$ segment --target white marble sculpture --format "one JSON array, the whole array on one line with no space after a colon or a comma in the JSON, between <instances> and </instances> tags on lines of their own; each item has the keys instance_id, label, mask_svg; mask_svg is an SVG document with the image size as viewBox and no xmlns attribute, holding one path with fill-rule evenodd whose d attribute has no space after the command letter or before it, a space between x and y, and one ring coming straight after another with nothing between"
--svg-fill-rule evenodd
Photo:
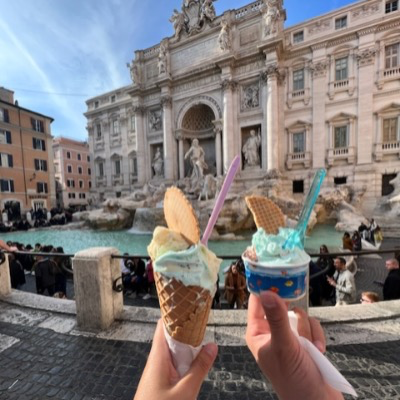
<instances>
[{"instance_id":1,"label":"white marble sculpture","mask_svg":"<svg viewBox=\"0 0 400 400\"><path fill-rule=\"evenodd\" d=\"M277 32L277 22L280 16L280 13L278 5L278 0L267 0L261 10L263 14L264 24L264 33L266 37L272 34Z\"/></svg>"},{"instance_id":2,"label":"white marble sculpture","mask_svg":"<svg viewBox=\"0 0 400 400\"><path fill-rule=\"evenodd\" d=\"M183 29L184 29L185 25L185 16L184 14L179 12L178 10L174 9L174 12L169 21L173 23L175 32L175 39L179 40Z\"/></svg>"},{"instance_id":3,"label":"white marble sculpture","mask_svg":"<svg viewBox=\"0 0 400 400\"><path fill-rule=\"evenodd\" d=\"M208 167L205 161L205 153L203 149L199 144L198 139L193 139L192 144L190 148L185 155L184 158L187 159L189 158L192 166L192 173L190 177L191 183L192 188L199 186L204 174L204 169L207 169Z\"/></svg>"},{"instance_id":4,"label":"white marble sculpture","mask_svg":"<svg viewBox=\"0 0 400 400\"><path fill-rule=\"evenodd\" d=\"M154 157L152 162L152 166L154 170L154 177L157 178L162 178L163 176L163 156L162 156L160 147L157 147L157 149Z\"/></svg>"},{"instance_id":5,"label":"white marble sculpture","mask_svg":"<svg viewBox=\"0 0 400 400\"><path fill-rule=\"evenodd\" d=\"M245 166L249 167L260 166L259 148L261 144L261 138L259 134L257 136L255 130L251 130L250 135L243 146L242 151L244 155L245 162Z\"/></svg>"},{"instance_id":6,"label":"white marble sculpture","mask_svg":"<svg viewBox=\"0 0 400 400\"><path fill-rule=\"evenodd\" d=\"M139 68L137 62L133 61L131 63L127 63L127 67L130 69L130 73L131 79L134 84L139 84L140 82L140 73Z\"/></svg>"},{"instance_id":7,"label":"white marble sculpture","mask_svg":"<svg viewBox=\"0 0 400 400\"><path fill-rule=\"evenodd\" d=\"M221 30L218 39L219 44L222 51L226 51L231 49L230 29L229 24L226 20L222 20L221 23Z\"/></svg>"},{"instance_id":8,"label":"white marble sculpture","mask_svg":"<svg viewBox=\"0 0 400 400\"><path fill-rule=\"evenodd\" d=\"M207 19L211 21L212 23L216 17L216 12L213 4L213 0L203 0L203 2L201 8L201 20Z\"/></svg>"},{"instance_id":9,"label":"white marble sculpture","mask_svg":"<svg viewBox=\"0 0 400 400\"><path fill-rule=\"evenodd\" d=\"M259 86L257 85L253 85L247 87L243 89L242 109L246 109L255 108L259 106Z\"/></svg>"},{"instance_id":10,"label":"white marble sculpture","mask_svg":"<svg viewBox=\"0 0 400 400\"><path fill-rule=\"evenodd\" d=\"M167 61L167 52L165 47L164 44L161 44L160 47L158 59L158 63L159 75L162 75L167 73L168 72Z\"/></svg>"}]
</instances>

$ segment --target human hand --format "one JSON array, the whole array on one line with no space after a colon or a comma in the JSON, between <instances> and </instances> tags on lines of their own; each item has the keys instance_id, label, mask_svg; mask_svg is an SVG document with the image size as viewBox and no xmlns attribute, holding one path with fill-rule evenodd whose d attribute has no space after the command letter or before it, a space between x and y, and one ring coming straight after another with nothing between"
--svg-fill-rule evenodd
<instances>
[{"instance_id":1,"label":"human hand","mask_svg":"<svg viewBox=\"0 0 400 400\"><path fill-rule=\"evenodd\" d=\"M334 287L336 287L337 283L336 282L333 278L329 277L327 277L327 280L330 285Z\"/></svg>"},{"instance_id":2,"label":"human hand","mask_svg":"<svg viewBox=\"0 0 400 400\"><path fill-rule=\"evenodd\" d=\"M309 355L302 346L290 328L287 312L287 306L279 296L269 291L260 294L260 298L250 294L248 313L248 323L246 335L247 344L262 372L270 381L276 392L281 400L288 400L300 398L310 400L330 400L343 399L342 394L335 390L324 381L317 367ZM317 320L308 317L304 310L297 308L293 309L298 316L298 333L312 342L321 352L325 352L326 344L324 334L321 326Z\"/></svg>"},{"instance_id":3,"label":"human hand","mask_svg":"<svg viewBox=\"0 0 400 400\"><path fill-rule=\"evenodd\" d=\"M135 395L134 400L151 400L155 399L172 400L192 400L196 399L200 390L201 386L217 355L218 349L216 344L210 343L204 346L192 364L188 372L181 379L172 362L172 358L165 337L161 320L159 320L154 336L151 350L143 373Z\"/></svg>"}]
</instances>

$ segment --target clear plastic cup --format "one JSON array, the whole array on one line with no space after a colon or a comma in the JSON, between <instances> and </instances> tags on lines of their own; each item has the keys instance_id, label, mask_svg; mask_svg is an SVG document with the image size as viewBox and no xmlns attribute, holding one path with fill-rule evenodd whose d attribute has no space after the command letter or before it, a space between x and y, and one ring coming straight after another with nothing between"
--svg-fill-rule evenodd
<instances>
[{"instance_id":1,"label":"clear plastic cup","mask_svg":"<svg viewBox=\"0 0 400 400\"><path fill-rule=\"evenodd\" d=\"M275 266L268 263L251 260L244 253L242 257L245 266L247 286L249 291L257 296L261 292L268 291L272 291L276 293L282 298L288 301L294 301L302 298L306 293L310 258L307 254L307 261L300 264L295 264Z\"/></svg>"}]
</instances>

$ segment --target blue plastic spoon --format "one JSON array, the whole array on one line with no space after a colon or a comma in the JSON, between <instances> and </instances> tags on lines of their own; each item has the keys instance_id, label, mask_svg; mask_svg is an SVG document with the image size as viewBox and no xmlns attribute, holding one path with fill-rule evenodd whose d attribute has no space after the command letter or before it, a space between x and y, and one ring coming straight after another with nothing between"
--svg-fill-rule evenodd
<instances>
[{"instance_id":1,"label":"blue plastic spoon","mask_svg":"<svg viewBox=\"0 0 400 400\"><path fill-rule=\"evenodd\" d=\"M295 229L289 236L286 240L283 246L283 249L293 249L295 246L304 249L304 242L305 234L308 222L313 208L317 199L323 181L326 175L326 169L318 169L315 175L311 186L304 205L297 224Z\"/></svg>"}]
</instances>

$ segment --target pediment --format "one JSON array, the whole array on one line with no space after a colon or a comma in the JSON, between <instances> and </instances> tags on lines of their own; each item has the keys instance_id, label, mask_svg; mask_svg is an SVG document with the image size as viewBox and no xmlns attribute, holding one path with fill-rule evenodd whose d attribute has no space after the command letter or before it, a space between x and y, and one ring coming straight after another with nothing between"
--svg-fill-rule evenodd
<instances>
[{"instance_id":1,"label":"pediment","mask_svg":"<svg viewBox=\"0 0 400 400\"><path fill-rule=\"evenodd\" d=\"M397 103L393 102L385 106L376 112L376 114L388 113L393 112L400 112L400 103Z\"/></svg>"},{"instance_id":2,"label":"pediment","mask_svg":"<svg viewBox=\"0 0 400 400\"><path fill-rule=\"evenodd\" d=\"M326 121L331 122L345 120L350 120L358 118L356 116L356 115L351 114L342 112L335 115Z\"/></svg>"},{"instance_id":3,"label":"pediment","mask_svg":"<svg viewBox=\"0 0 400 400\"><path fill-rule=\"evenodd\" d=\"M311 126L311 123L306 121L301 120L297 120L286 128L286 129L291 130L304 127L308 127Z\"/></svg>"},{"instance_id":4,"label":"pediment","mask_svg":"<svg viewBox=\"0 0 400 400\"><path fill-rule=\"evenodd\" d=\"M100 156L98 156L93 160L96 162L103 162L106 160Z\"/></svg>"},{"instance_id":5,"label":"pediment","mask_svg":"<svg viewBox=\"0 0 400 400\"><path fill-rule=\"evenodd\" d=\"M123 157L119 154L115 153L113 153L110 158L113 159L120 159Z\"/></svg>"}]
</instances>

